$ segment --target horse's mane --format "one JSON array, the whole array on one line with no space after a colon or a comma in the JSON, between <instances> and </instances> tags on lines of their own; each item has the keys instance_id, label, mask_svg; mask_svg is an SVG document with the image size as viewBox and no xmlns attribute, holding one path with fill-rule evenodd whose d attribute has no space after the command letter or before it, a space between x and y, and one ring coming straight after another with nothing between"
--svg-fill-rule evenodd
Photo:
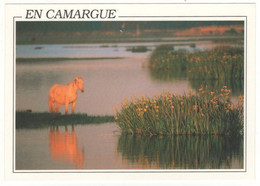
<instances>
[{"instance_id":1,"label":"horse's mane","mask_svg":"<svg viewBox=\"0 0 260 186\"><path fill-rule=\"evenodd\" d=\"M67 86L71 84L75 84L74 85L76 84L76 79L71 82L67 83ZM80 77L77 77L77 78L82 80L84 78Z\"/></svg>"},{"instance_id":2,"label":"horse's mane","mask_svg":"<svg viewBox=\"0 0 260 186\"><path fill-rule=\"evenodd\" d=\"M76 81L75 80L66 84L68 85L67 86L71 85L69 84L74 84L75 86Z\"/></svg>"}]
</instances>

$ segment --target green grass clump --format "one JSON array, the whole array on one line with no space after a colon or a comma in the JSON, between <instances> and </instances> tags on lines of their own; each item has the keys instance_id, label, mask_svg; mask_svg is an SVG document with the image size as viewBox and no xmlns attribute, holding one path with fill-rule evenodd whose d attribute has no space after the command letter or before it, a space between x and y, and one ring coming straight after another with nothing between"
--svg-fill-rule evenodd
<instances>
[{"instance_id":1,"label":"green grass clump","mask_svg":"<svg viewBox=\"0 0 260 186\"><path fill-rule=\"evenodd\" d=\"M72 114L65 115L59 114L61 113L56 114L56 113L41 112L37 113L25 111L16 111L16 127L17 129L24 128L42 128L55 125L57 126L61 126L75 124L95 124L109 122L113 122L114 120L113 116L90 116L86 114L78 114L70 115Z\"/></svg>"},{"instance_id":2,"label":"green grass clump","mask_svg":"<svg viewBox=\"0 0 260 186\"><path fill-rule=\"evenodd\" d=\"M149 49L145 46L134 46L136 47L127 48L126 51L130 51L134 53L138 53L147 52L148 50Z\"/></svg>"},{"instance_id":3,"label":"green grass clump","mask_svg":"<svg viewBox=\"0 0 260 186\"><path fill-rule=\"evenodd\" d=\"M158 96L151 98L143 96L140 98L135 98L131 101L126 100L121 106L121 110L116 112L115 119L122 132L125 132L133 134L148 135L152 136L155 135L231 135L239 135L243 129L243 101L237 105L232 105L229 96L230 92L225 85L221 90L213 92L201 87L198 94L194 94L192 90L186 95L179 96L166 92Z\"/></svg>"},{"instance_id":4,"label":"green grass clump","mask_svg":"<svg viewBox=\"0 0 260 186\"><path fill-rule=\"evenodd\" d=\"M209 50L201 51L175 51L169 46L158 46L153 52L150 58L149 63L149 68L153 77L164 79L172 79L176 77L187 77L188 79L213 80L220 80L229 81L232 79L244 79L244 61L243 48L227 47L220 47Z\"/></svg>"}]
</instances>

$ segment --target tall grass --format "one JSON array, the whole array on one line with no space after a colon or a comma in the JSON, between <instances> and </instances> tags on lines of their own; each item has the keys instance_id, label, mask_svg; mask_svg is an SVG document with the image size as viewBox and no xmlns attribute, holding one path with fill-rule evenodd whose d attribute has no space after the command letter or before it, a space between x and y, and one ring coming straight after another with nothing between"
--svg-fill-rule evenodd
<instances>
[{"instance_id":1,"label":"tall grass","mask_svg":"<svg viewBox=\"0 0 260 186\"><path fill-rule=\"evenodd\" d=\"M196 50L194 51L175 51L171 46L167 45L161 45L154 50L150 58L149 63L149 68L153 76L157 78L161 78L166 80L171 79L175 77L186 77L189 79L196 79L209 80L216 79L221 80L228 81L232 79L244 79L244 63L243 48L227 47L220 47L209 50L201 51Z\"/></svg>"},{"instance_id":2,"label":"tall grass","mask_svg":"<svg viewBox=\"0 0 260 186\"><path fill-rule=\"evenodd\" d=\"M191 88L196 90L197 92L201 87L202 86L207 86L208 89L213 91L218 90L219 90L224 86L226 85L231 90L232 94L232 96L236 96L243 95L244 93L244 83L243 79L231 79L230 81L220 80L189 80L189 84L191 87Z\"/></svg>"},{"instance_id":3,"label":"tall grass","mask_svg":"<svg viewBox=\"0 0 260 186\"><path fill-rule=\"evenodd\" d=\"M147 135L153 136L156 135L232 135L239 135L243 129L243 97L241 97L241 102L237 105L232 105L229 96L230 91L225 85L221 90L213 92L202 87L199 89L199 93L195 94L191 89L188 95L175 95L166 91L160 95L150 98L143 96L139 98L134 97L132 101L125 99L121 106L121 110L116 110L115 120L123 132L134 134Z\"/></svg>"}]
</instances>

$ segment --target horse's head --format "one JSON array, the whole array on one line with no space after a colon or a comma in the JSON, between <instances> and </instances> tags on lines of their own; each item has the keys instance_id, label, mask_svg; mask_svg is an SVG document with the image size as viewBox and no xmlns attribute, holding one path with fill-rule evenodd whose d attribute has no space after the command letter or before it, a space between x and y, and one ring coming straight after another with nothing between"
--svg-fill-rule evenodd
<instances>
[{"instance_id":1,"label":"horse's head","mask_svg":"<svg viewBox=\"0 0 260 186\"><path fill-rule=\"evenodd\" d=\"M84 92L84 82L82 78L83 77L76 77L75 79L75 83L79 90L80 88L81 92Z\"/></svg>"}]
</instances>

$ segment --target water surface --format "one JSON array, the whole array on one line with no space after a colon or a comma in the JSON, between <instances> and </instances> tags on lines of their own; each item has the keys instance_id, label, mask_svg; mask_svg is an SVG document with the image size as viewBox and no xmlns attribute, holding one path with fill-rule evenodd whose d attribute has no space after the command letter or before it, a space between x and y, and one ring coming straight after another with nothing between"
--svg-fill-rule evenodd
<instances>
[{"instance_id":1,"label":"water surface","mask_svg":"<svg viewBox=\"0 0 260 186\"><path fill-rule=\"evenodd\" d=\"M115 123L106 123L108 124L91 125L84 125L51 127L42 129L20 129L16 131L16 170L94 170L107 169L111 170L116 169L171 169L175 170L180 169L243 169L243 138L234 139L215 136L198 136L152 137L130 136L132 135L121 134Z\"/></svg>"},{"instance_id":2,"label":"water surface","mask_svg":"<svg viewBox=\"0 0 260 186\"><path fill-rule=\"evenodd\" d=\"M79 93L77 101L75 112L85 113L93 115L110 115L114 114L114 105L120 106L120 103L126 98L130 99L132 95L140 96L142 94L150 97L155 94L159 94L165 90L169 91L176 94L185 94L190 88L195 89L200 87L201 82L191 81L181 78L176 78L169 81L162 81L158 78L154 78L149 71L147 65L151 51L143 53L134 53L126 51L127 47L140 46L146 46L151 50L156 46L163 43L139 43L103 44L59 45L17 45L17 58L21 57L32 58L50 58L54 57L73 58L80 58L123 57L122 59L74 60L55 61L41 62L37 61L28 63L16 63L16 110L31 110L34 112L43 112L48 111L48 91L53 84L61 84L65 85L69 82L73 81L76 76L80 76L84 78L85 93ZM185 48L191 50L212 48L218 45L207 41L197 41L196 48L190 47L188 42L186 46L187 41L178 42L178 44L185 44L177 47L176 50ZM239 93L243 93L243 89L239 88ZM59 111L64 112L64 105ZM218 87L224 86L220 82ZM236 85L235 82L230 85Z\"/></svg>"}]
</instances>

